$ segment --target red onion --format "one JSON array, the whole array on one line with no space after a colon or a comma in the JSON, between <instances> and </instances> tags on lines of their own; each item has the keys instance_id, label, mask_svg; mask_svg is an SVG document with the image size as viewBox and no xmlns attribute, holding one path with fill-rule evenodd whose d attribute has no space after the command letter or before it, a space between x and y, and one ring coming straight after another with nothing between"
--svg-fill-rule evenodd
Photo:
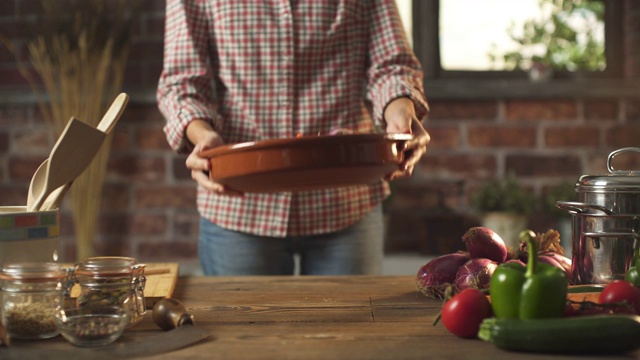
<instances>
[{"instance_id":1,"label":"red onion","mask_svg":"<svg viewBox=\"0 0 640 360\"><path fill-rule=\"evenodd\" d=\"M467 288L472 288L481 290L489 288L491 278L498 265L496 262L485 258L475 258L468 261L459 269L456 275L456 280L455 282L459 292Z\"/></svg>"},{"instance_id":2,"label":"red onion","mask_svg":"<svg viewBox=\"0 0 640 360\"><path fill-rule=\"evenodd\" d=\"M545 255L538 254L538 261L541 263L545 263L553 266L566 271L562 265L556 260L552 257Z\"/></svg>"},{"instance_id":3,"label":"red onion","mask_svg":"<svg viewBox=\"0 0 640 360\"><path fill-rule=\"evenodd\" d=\"M526 266L525 262L522 261L518 259L511 259L504 262L505 263L517 263L523 266L523 267L527 267Z\"/></svg>"},{"instance_id":4,"label":"red onion","mask_svg":"<svg viewBox=\"0 0 640 360\"><path fill-rule=\"evenodd\" d=\"M416 279L416 287L426 296L438 299L442 299L447 288L451 286L455 283L457 270L471 258L464 251L440 256L430 261L419 269Z\"/></svg>"},{"instance_id":5,"label":"red onion","mask_svg":"<svg viewBox=\"0 0 640 360\"><path fill-rule=\"evenodd\" d=\"M571 270L572 264L572 260L569 258L565 256L558 253L549 251L550 252L547 252L539 253L539 256L545 256L549 257L553 259L560 264L565 271L569 274Z\"/></svg>"},{"instance_id":6,"label":"red onion","mask_svg":"<svg viewBox=\"0 0 640 360\"><path fill-rule=\"evenodd\" d=\"M484 227L472 227L461 237L466 246L471 258L485 258L500 263L504 262L507 257L507 246L501 237L491 229Z\"/></svg>"}]
</instances>

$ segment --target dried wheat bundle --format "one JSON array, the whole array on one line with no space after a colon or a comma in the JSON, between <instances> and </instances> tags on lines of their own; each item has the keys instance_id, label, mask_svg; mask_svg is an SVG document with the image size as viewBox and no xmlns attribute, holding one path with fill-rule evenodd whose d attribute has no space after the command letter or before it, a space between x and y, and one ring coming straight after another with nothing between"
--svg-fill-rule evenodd
<instances>
[{"instance_id":1,"label":"dried wheat bundle","mask_svg":"<svg viewBox=\"0 0 640 360\"><path fill-rule=\"evenodd\" d=\"M42 86L49 100L44 102L42 95L37 97L43 116L55 133L60 135L71 115L96 127L109 104L121 91L128 54L131 31L138 4L124 0L67 0L65 5L62 0L43 0L42 11L27 46L31 64L42 80ZM70 190L77 248L77 258L81 259L94 255L93 239L95 234L111 141L110 135L87 170L75 180ZM22 72L36 92L40 91L38 85L30 77L27 69L21 68Z\"/></svg>"}]
</instances>

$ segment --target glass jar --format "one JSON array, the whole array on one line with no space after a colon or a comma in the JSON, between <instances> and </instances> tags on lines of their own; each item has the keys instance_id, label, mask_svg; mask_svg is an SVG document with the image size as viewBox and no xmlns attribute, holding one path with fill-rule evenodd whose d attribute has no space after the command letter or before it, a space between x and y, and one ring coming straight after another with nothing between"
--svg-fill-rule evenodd
<instances>
[{"instance_id":1,"label":"glass jar","mask_svg":"<svg viewBox=\"0 0 640 360\"><path fill-rule=\"evenodd\" d=\"M80 292L76 300L76 307L95 306L115 306L122 307L130 313L130 327L140 322L143 318L146 311L144 295L144 288L146 280L144 274L145 264L136 264L135 259L128 257L91 257L76 265L73 271L71 283L79 283Z\"/></svg>"},{"instance_id":2,"label":"glass jar","mask_svg":"<svg viewBox=\"0 0 640 360\"><path fill-rule=\"evenodd\" d=\"M57 336L59 332L55 324L55 312L62 305L64 288L63 283L66 277L66 270L56 263L16 263L5 265L0 273L0 279L4 280L2 286L2 321L10 338L21 339L43 339Z\"/></svg>"}]
</instances>

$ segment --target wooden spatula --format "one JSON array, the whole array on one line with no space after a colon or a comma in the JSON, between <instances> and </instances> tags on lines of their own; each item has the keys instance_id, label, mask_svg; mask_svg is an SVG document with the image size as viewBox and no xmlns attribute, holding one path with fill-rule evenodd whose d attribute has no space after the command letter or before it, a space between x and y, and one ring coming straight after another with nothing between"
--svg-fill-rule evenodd
<instances>
[{"instance_id":1,"label":"wooden spatula","mask_svg":"<svg viewBox=\"0 0 640 360\"><path fill-rule=\"evenodd\" d=\"M27 211L38 211L47 197L54 190L72 181L81 174L92 160L106 137L105 133L77 119L72 117L58 139L52 150L48 159L38 169L32 179L30 186L27 207Z\"/></svg>"}]
</instances>

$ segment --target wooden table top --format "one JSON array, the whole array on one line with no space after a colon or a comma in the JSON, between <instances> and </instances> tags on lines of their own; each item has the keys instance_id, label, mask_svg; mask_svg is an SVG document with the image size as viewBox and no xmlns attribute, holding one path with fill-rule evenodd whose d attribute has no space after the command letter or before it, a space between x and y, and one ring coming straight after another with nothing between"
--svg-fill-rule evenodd
<instances>
[{"instance_id":1,"label":"wooden table top","mask_svg":"<svg viewBox=\"0 0 640 360\"><path fill-rule=\"evenodd\" d=\"M369 276L315 277L288 276L284 277L184 277L179 280L173 297L181 301L195 318L196 326L210 330L211 337L197 344L178 350L145 358L156 359L395 359L562 359L562 356L507 352L481 340L465 340L453 336L440 324L433 327L432 323L441 307L441 302L427 298L415 290L414 276ZM150 310L142 323L129 330L115 344L148 339L164 333L152 322ZM75 349L72 345L59 337L43 341L22 341L14 343L15 348L25 347L58 350ZM640 358L639 352L621 358ZM55 358L55 352L50 352L47 358ZM4 356L11 353L11 349L5 349ZM568 355L566 359L577 359Z\"/></svg>"}]
</instances>

